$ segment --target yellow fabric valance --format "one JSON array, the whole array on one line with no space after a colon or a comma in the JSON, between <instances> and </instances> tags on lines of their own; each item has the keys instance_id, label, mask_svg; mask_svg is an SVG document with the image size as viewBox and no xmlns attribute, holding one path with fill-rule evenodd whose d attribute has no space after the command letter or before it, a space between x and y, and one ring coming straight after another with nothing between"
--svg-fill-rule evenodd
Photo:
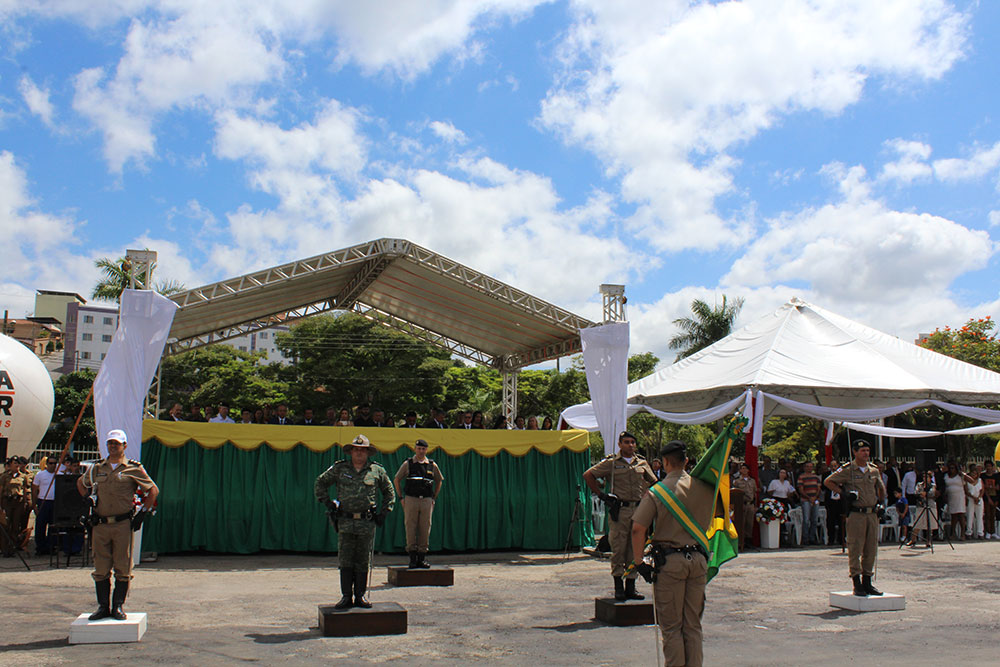
<instances>
[{"instance_id":1,"label":"yellow fabric valance","mask_svg":"<svg viewBox=\"0 0 1000 667\"><path fill-rule=\"evenodd\" d=\"M192 441L207 449L215 449L228 442L241 449L252 450L266 444L276 451L287 451L300 444L313 451L320 452L351 442L358 434L365 434L375 448L381 452L390 453L403 446L412 447L415 440L421 438L428 442L431 451L440 450L451 456L460 456L471 451L485 457L492 457L503 451L515 456L522 456L532 449L550 455L565 448L576 452L585 451L589 446L588 433L581 430L545 431L379 428L308 426L253 425L145 420L143 424L143 442L153 439L168 447L180 447Z\"/></svg>"}]
</instances>

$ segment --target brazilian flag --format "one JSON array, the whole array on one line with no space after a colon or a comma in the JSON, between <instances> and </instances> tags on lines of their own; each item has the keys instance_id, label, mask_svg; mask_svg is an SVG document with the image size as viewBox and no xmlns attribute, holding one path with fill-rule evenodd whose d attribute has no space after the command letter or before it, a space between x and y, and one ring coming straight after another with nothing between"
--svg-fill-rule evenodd
<instances>
[{"instance_id":1,"label":"brazilian flag","mask_svg":"<svg viewBox=\"0 0 1000 667\"><path fill-rule=\"evenodd\" d=\"M737 556L738 535L730 515L730 491L729 460L733 444L747 423L747 419L742 417L733 417L727 424L693 469L691 475L714 487L715 491L715 511L706 535L709 557L707 578L709 582L718 571L721 565Z\"/></svg>"},{"instance_id":2,"label":"brazilian flag","mask_svg":"<svg viewBox=\"0 0 1000 667\"><path fill-rule=\"evenodd\" d=\"M737 556L738 535L730 516L730 481L728 469L728 461L734 440L748 421L744 417L733 417L689 474L693 477L702 481L713 491L710 498L714 498L714 508L708 529L703 531L699 524L673 492L662 481L650 487L649 492L666 507L692 537L705 549L709 556L708 562L707 581L711 580L723 564Z\"/></svg>"}]
</instances>

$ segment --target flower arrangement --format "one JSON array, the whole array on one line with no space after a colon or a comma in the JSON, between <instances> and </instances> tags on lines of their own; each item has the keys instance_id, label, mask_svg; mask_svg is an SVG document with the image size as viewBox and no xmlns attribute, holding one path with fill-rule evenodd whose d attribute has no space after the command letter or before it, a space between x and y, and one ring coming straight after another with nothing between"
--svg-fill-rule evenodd
<instances>
[{"instance_id":1,"label":"flower arrangement","mask_svg":"<svg viewBox=\"0 0 1000 667\"><path fill-rule=\"evenodd\" d=\"M767 523L776 520L782 523L787 522L787 512L783 504L774 498L767 498L762 501L755 514L756 520Z\"/></svg>"}]
</instances>

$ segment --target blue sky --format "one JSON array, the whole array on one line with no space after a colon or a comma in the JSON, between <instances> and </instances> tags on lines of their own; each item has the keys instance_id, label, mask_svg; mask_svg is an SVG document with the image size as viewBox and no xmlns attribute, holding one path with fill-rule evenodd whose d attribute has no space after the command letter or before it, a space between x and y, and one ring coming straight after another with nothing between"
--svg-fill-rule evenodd
<instances>
[{"instance_id":1,"label":"blue sky","mask_svg":"<svg viewBox=\"0 0 1000 667\"><path fill-rule=\"evenodd\" d=\"M160 276L193 286L382 236L404 237L584 315L600 316L599 283L625 282L635 351L651 350L666 360L673 319L686 314L692 298L744 297L742 324L773 310L793 295L905 338L975 316L1000 315L996 274L1000 208L1000 128L997 121L1000 3L963 0L849 0L698 2L479 0L311 2L0 0L0 223L5 256L0 265L0 305L18 316L31 311L35 289L65 289L87 294L97 277L93 259L144 246L160 252Z\"/></svg>"}]
</instances>

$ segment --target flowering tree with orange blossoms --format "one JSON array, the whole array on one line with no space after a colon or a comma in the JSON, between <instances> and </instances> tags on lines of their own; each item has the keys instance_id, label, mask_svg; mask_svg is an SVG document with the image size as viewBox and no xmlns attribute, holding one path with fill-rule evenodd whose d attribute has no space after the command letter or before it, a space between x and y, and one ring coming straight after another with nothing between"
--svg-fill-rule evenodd
<instances>
[{"instance_id":1,"label":"flowering tree with orange blossoms","mask_svg":"<svg viewBox=\"0 0 1000 667\"><path fill-rule=\"evenodd\" d=\"M928 337L921 340L919 344L923 347L940 353L1000 373L1000 343L995 332L996 324L989 316L978 319L971 319L959 329L953 330L949 327L938 329Z\"/></svg>"}]
</instances>

